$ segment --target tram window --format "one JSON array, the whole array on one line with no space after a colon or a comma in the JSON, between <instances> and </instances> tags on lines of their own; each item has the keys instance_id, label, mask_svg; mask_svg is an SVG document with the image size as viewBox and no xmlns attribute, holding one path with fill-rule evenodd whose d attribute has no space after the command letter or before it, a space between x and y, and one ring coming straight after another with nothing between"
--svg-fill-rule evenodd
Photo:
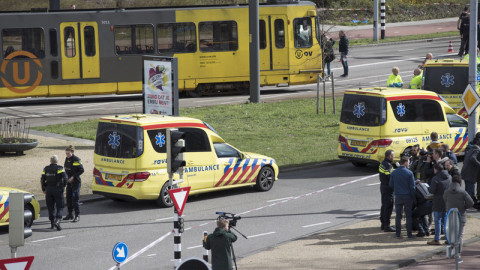
<instances>
[{"instance_id":1,"label":"tram window","mask_svg":"<svg viewBox=\"0 0 480 270\"><path fill-rule=\"evenodd\" d=\"M50 48L50 54L53 56L57 56L58 54L58 48L57 33L56 29L51 29L49 30Z\"/></svg>"},{"instance_id":2,"label":"tram window","mask_svg":"<svg viewBox=\"0 0 480 270\"><path fill-rule=\"evenodd\" d=\"M120 55L127 54L137 54L154 53L154 33L152 25L124 25L122 26L115 26L114 30L115 40L115 47L116 53Z\"/></svg>"},{"instance_id":3,"label":"tram window","mask_svg":"<svg viewBox=\"0 0 480 270\"><path fill-rule=\"evenodd\" d=\"M95 36L95 31L94 27L90 26L86 26L84 29L84 36L85 52L86 56L90 56L91 57L96 55Z\"/></svg>"},{"instance_id":4,"label":"tram window","mask_svg":"<svg viewBox=\"0 0 480 270\"><path fill-rule=\"evenodd\" d=\"M309 17L306 17L302 18L298 18L294 19L295 47L298 48L308 48L312 46L312 23L310 18Z\"/></svg>"},{"instance_id":5,"label":"tram window","mask_svg":"<svg viewBox=\"0 0 480 270\"><path fill-rule=\"evenodd\" d=\"M276 48L284 48L285 46L285 34L284 23L283 19L276 19L274 23L275 31L275 44Z\"/></svg>"},{"instance_id":6,"label":"tram window","mask_svg":"<svg viewBox=\"0 0 480 270\"><path fill-rule=\"evenodd\" d=\"M15 29L2 29L2 47L3 56L6 57L10 54L16 51L25 51L29 52L33 54L38 58L42 58L45 56L44 45L44 31L40 28L19 28Z\"/></svg>"},{"instance_id":7,"label":"tram window","mask_svg":"<svg viewBox=\"0 0 480 270\"><path fill-rule=\"evenodd\" d=\"M238 50L238 42L237 23L234 21L219 21L215 22L199 22L199 30L200 50L204 52L227 51L231 51Z\"/></svg>"},{"instance_id":8,"label":"tram window","mask_svg":"<svg viewBox=\"0 0 480 270\"><path fill-rule=\"evenodd\" d=\"M165 24L161 24L157 25L157 40L158 50L160 53L171 52L194 52L197 50L196 33L196 28L194 23L169 23Z\"/></svg>"},{"instance_id":9,"label":"tram window","mask_svg":"<svg viewBox=\"0 0 480 270\"><path fill-rule=\"evenodd\" d=\"M76 56L76 47L75 37L76 39L75 33L75 29L72 27L65 27L64 30L65 57L71 58Z\"/></svg>"},{"instance_id":10,"label":"tram window","mask_svg":"<svg viewBox=\"0 0 480 270\"><path fill-rule=\"evenodd\" d=\"M266 24L264 20L260 20L259 23L259 33L260 45L260 49L264 49L267 47L267 43L266 36L267 36L266 31Z\"/></svg>"}]
</instances>

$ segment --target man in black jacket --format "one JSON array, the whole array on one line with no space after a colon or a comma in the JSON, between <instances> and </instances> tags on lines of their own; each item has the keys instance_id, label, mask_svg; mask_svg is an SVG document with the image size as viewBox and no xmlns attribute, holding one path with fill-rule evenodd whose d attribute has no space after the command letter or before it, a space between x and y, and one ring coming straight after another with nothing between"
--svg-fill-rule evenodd
<instances>
[{"instance_id":1,"label":"man in black jacket","mask_svg":"<svg viewBox=\"0 0 480 270\"><path fill-rule=\"evenodd\" d=\"M343 30L342 30L340 31L339 32L339 39L340 37L339 46L339 50L341 57L341 61L343 66L344 72L345 73L339 77L348 77L348 64L347 57L349 50L349 41L345 34Z\"/></svg>"},{"instance_id":2,"label":"man in black jacket","mask_svg":"<svg viewBox=\"0 0 480 270\"><path fill-rule=\"evenodd\" d=\"M79 207L79 196L81 184L81 180L80 176L84 171L83 164L82 166L80 158L74 155L74 151L75 149L73 145L70 145L65 149L66 157L64 165L68 178L66 192L66 196L67 202L68 214L63 220L73 220L73 222L77 222L80 220L79 216L80 212ZM74 210L75 212L75 216L71 215Z\"/></svg>"},{"instance_id":3,"label":"man in black jacket","mask_svg":"<svg viewBox=\"0 0 480 270\"><path fill-rule=\"evenodd\" d=\"M45 167L42 174L41 179L41 186L42 190L46 196L46 202L48 210L49 218L51 225L51 229L55 228L59 231L62 229L60 225L64 204L63 197L63 193L67 180L67 176L62 166L57 165L58 161L58 157L54 154L50 159L50 165Z\"/></svg>"},{"instance_id":4,"label":"man in black jacket","mask_svg":"<svg viewBox=\"0 0 480 270\"><path fill-rule=\"evenodd\" d=\"M390 226L390 222L393 208L393 190L389 187L390 176L393 170L392 163L394 159L394 150L387 150L385 153L385 158L382 162L379 167L380 188L381 196L381 207L380 214L381 226L381 230L384 230L386 232L395 232L394 228Z\"/></svg>"}]
</instances>

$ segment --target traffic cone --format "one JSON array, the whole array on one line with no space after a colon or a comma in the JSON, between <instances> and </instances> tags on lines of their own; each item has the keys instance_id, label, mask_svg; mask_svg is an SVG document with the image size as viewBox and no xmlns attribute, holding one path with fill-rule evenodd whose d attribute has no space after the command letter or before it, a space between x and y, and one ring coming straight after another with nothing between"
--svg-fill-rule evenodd
<instances>
[{"instance_id":1,"label":"traffic cone","mask_svg":"<svg viewBox=\"0 0 480 270\"><path fill-rule=\"evenodd\" d=\"M450 39L448 50L447 52L450 53L454 53L452 41Z\"/></svg>"}]
</instances>

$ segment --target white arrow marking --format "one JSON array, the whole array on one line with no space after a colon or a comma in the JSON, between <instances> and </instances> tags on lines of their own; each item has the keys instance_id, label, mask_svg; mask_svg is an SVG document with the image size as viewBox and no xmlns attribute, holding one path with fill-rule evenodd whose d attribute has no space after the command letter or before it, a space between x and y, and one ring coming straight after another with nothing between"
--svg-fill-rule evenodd
<instances>
[{"instance_id":1,"label":"white arrow marking","mask_svg":"<svg viewBox=\"0 0 480 270\"><path fill-rule=\"evenodd\" d=\"M121 258L125 258L125 256L124 247L121 248L117 247L116 250L118 252L117 257Z\"/></svg>"},{"instance_id":2,"label":"white arrow marking","mask_svg":"<svg viewBox=\"0 0 480 270\"><path fill-rule=\"evenodd\" d=\"M26 267L28 262L18 262L14 263L4 264L7 270L25 270Z\"/></svg>"}]
</instances>

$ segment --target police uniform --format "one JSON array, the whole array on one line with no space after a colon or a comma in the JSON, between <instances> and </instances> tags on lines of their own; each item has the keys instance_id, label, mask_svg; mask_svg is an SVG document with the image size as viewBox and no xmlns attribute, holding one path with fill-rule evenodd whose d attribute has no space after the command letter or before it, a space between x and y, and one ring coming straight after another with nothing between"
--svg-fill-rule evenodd
<instances>
[{"instance_id":1,"label":"police uniform","mask_svg":"<svg viewBox=\"0 0 480 270\"><path fill-rule=\"evenodd\" d=\"M55 227L59 230L61 230L60 223L62 216L64 204L63 197L63 192L66 184L67 176L62 166L55 164L51 164L44 168L41 178L41 186L46 195L46 202L48 210L49 215L49 219L51 223L52 229ZM56 208L56 212L54 213L55 208Z\"/></svg>"},{"instance_id":2,"label":"police uniform","mask_svg":"<svg viewBox=\"0 0 480 270\"><path fill-rule=\"evenodd\" d=\"M79 216L80 212L79 207L79 196L81 184L81 180L80 175L83 174L84 170L83 166L79 157L73 155L69 158L67 157L64 164L65 170L68 178L73 177L73 182L67 182L66 194L68 214L64 219L65 220L73 219L74 218L74 222L79 221ZM75 213L75 219L72 215L73 210Z\"/></svg>"},{"instance_id":3,"label":"police uniform","mask_svg":"<svg viewBox=\"0 0 480 270\"><path fill-rule=\"evenodd\" d=\"M391 216L393 209L393 191L389 185L390 175L393 170L393 166L389 160L385 158L382 162L379 167L379 176L381 184L380 183L381 201L380 219L381 221L381 229L387 231L392 231L390 226L390 222Z\"/></svg>"}]
</instances>

